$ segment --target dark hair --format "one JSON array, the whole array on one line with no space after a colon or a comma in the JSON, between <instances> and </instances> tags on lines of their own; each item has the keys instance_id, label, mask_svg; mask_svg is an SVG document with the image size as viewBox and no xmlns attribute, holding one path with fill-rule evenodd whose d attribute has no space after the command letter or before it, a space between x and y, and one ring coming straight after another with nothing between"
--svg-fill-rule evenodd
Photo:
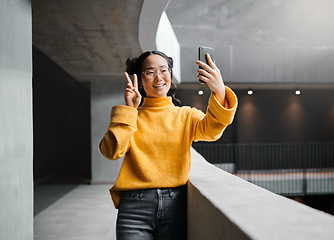
<instances>
[{"instance_id":1,"label":"dark hair","mask_svg":"<svg viewBox=\"0 0 334 240\"><path fill-rule=\"evenodd\" d=\"M142 78L141 77L142 65L143 61L148 57L152 55L158 55L166 59L168 66L171 70L171 88L167 94L172 96L174 100L175 100L179 103L182 103L177 98L176 100L175 95L177 91L177 86L172 82L173 72L173 59L162 52L153 50L154 51L147 51L141 54L139 57L129 58L126 61L126 72L131 75L136 74L138 78L138 82L141 87L142 83L141 85ZM139 88L140 92L143 96L147 96L143 88Z\"/></svg>"}]
</instances>

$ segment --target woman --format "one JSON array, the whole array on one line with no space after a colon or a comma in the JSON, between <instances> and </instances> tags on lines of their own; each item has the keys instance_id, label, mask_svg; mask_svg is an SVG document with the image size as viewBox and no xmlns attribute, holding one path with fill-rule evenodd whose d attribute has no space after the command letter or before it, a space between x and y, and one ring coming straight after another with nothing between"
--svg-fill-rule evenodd
<instances>
[{"instance_id":1,"label":"woman","mask_svg":"<svg viewBox=\"0 0 334 240\"><path fill-rule=\"evenodd\" d=\"M237 106L237 98L230 88L224 86L223 80L219 70L208 54L208 64L199 61L195 63L203 68L196 71L199 79L207 83L212 92L206 114L194 108L173 106L172 98L167 96L171 87L173 60L162 52L156 51L144 52L139 58L127 59L127 69L125 74L127 85L124 96L126 105L120 105L112 107L110 123L107 131L100 143L100 151L106 157L112 160L125 156L119 175L116 182L110 191L115 206L118 210L116 233L118 240L141 239L162 239L185 240L187 232L187 190L186 186L190 168L190 148L193 141L213 141L219 139L225 128L232 122ZM138 88L143 88L146 95L142 104L139 108L142 97ZM128 74L133 74L133 83Z\"/></svg>"}]
</instances>

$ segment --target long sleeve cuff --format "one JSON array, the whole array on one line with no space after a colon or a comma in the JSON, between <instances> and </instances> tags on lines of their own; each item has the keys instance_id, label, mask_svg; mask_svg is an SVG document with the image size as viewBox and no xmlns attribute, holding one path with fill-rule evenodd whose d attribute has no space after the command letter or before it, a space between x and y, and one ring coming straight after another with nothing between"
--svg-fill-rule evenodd
<instances>
[{"instance_id":1,"label":"long sleeve cuff","mask_svg":"<svg viewBox=\"0 0 334 240\"><path fill-rule=\"evenodd\" d=\"M129 106L122 105L118 105L113 107L112 107L110 119L110 124L116 123L120 124L118 123L129 125L135 128L136 128L137 121L138 111L137 109Z\"/></svg>"},{"instance_id":2,"label":"long sleeve cuff","mask_svg":"<svg viewBox=\"0 0 334 240\"><path fill-rule=\"evenodd\" d=\"M225 86L225 97L224 106L221 105L213 94L211 94L209 101L209 106L211 106L207 109L210 110L215 116L218 119L223 123L227 125L232 123L238 104L238 100L236 95L229 87Z\"/></svg>"}]
</instances>

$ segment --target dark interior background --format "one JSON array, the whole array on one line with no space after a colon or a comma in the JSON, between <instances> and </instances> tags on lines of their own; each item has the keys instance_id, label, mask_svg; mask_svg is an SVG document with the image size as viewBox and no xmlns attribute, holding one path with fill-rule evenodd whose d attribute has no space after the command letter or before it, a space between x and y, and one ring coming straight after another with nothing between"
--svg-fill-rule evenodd
<instances>
[{"instance_id":1,"label":"dark interior background","mask_svg":"<svg viewBox=\"0 0 334 240\"><path fill-rule=\"evenodd\" d=\"M52 176L78 178L90 178L90 158L91 154L90 145L90 90L85 86L73 78L35 47L33 47L33 122L34 144L34 181L38 181Z\"/></svg>"},{"instance_id":2,"label":"dark interior background","mask_svg":"<svg viewBox=\"0 0 334 240\"><path fill-rule=\"evenodd\" d=\"M233 124L228 127L221 139L216 142L221 143L281 143L285 142L289 143L304 142L330 142L334 140L334 89L306 89L300 88L301 94L295 95L295 89L263 89L255 90L253 95L246 94L248 89L238 90L234 90L239 100L239 104ZM210 90L203 87L204 95L198 95L198 89L185 89L183 88L178 91L177 96L182 102L183 105L189 105L200 109L206 112L206 105L210 95Z\"/></svg>"}]
</instances>

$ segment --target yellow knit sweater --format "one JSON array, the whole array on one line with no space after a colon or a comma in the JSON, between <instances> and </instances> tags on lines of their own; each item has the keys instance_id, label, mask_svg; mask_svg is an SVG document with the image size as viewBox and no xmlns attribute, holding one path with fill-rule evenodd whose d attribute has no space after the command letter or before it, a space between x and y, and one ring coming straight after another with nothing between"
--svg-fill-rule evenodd
<instances>
[{"instance_id":1,"label":"yellow knit sweater","mask_svg":"<svg viewBox=\"0 0 334 240\"><path fill-rule=\"evenodd\" d=\"M138 109L123 105L114 106L111 111L111 117L108 129L100 143L99 147L102 154L108 159L115 160L126 154L116 182L110 191L115 207L119 206L121 191L127 190L151 188L174 187L183 185L187 183L190 169L190 161L191 159L190 148L193 141L213 141L219 139L225 128L232 122L237 106L237 99L232 90L226 87L225 106L221 106L213 95L210 96L206 115L201 111L194 108L186 107L177 107L173 105L171 97L151 98L145 98L142 106Z\"/></svg>"}]
</instances>

